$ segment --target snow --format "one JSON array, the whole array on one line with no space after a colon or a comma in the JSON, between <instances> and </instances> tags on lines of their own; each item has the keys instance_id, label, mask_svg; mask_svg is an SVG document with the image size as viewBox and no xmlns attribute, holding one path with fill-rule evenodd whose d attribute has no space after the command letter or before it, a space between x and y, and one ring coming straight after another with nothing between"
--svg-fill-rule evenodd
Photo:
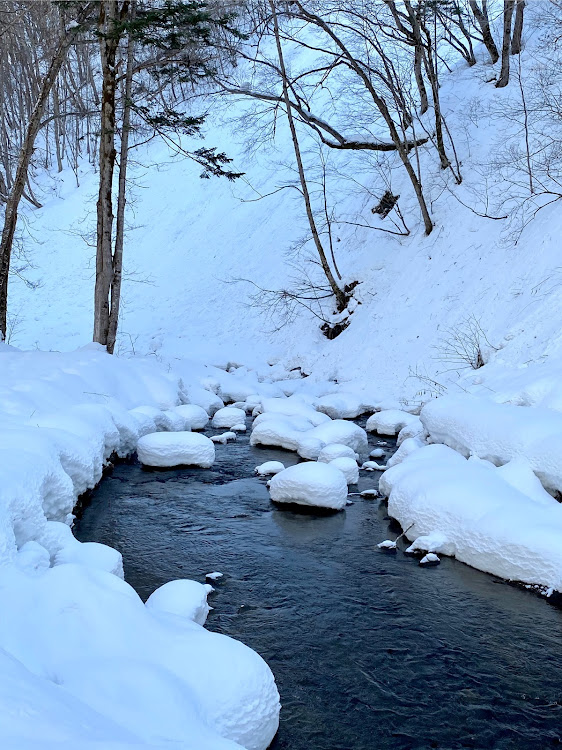
<instances>
[{"instance_id":1,"label":"snow","mask_svg":"<svg viewBox=\"0 0 562 750\"><path fill-rule=\"evenodd\" d=\"M562 585L562 548L559 541L562 533L562 506L533 482L531 468L520 463L506 471L476 457L467 459L449 447L439 444L424 446L413 452L402 462L386 471L380 483L381 492L389 497L388 511L405 529L414 524L406 535L413 540L430 536L434 552L449 554L474 567L506 579L541 586L546 591L559 590ZM428 541L419 541L422 548Z\"/></svg>"},{"instance_id":2,"label":"snow","mask_svg":"<svg viewBox=\"0 0 562 750\"><path fill-rule=\"evenodd\" d=\"M232 426L232 431L237 432L246 432L247 428L245 424L241 423Z\"/></svg>"},{"instance_id":3,"label":"snow","mask_svg":"<svg viewBox=\"0 0 562 750\"><path fill-rule=\"evenodd\" d=\"M416 424L420 421L415 416L406 412L394 409L377 412L367 419L366 431L376 432L383 435L395 435L407 426Z\"/></svg>"},{"instance_id":4,"label":"snow","mask_svg":"<svg viewBox=\"0 0 562 750\"><path fill-rule=\"evenodd\" d=\"M432 441L445 443L464 455L474 455L498 465L506 463L516 457L524 457L546 488L556 491L562 491L562 413L543 407L531 408L509 404L498 404L485 399L472 396L448 396L426 404L420 416Z\"/></svg>"},{"instance_id":5,"label":"snow","mask_svg":"<svg viewBox=\"0 0 562 750\"><path fill-rule=\"evenodd\" d=\"M436 565L440 563L440 559L435 553L429 553L422 557L419 563L421 565L427 566Z\"/></svg>"},{"instance_id":6,"label":"snow","mask_svg":"<svg viewBox=\"0 0 562 750\"><path fill-rule=\"evenodd\" d=\"M174 411L184 419L184 430L201 430L205 428L209 420L209 417L206 411L202 407L195 404L186 404L175 407Z\"/></svg>"},{"instance_id":7,"label":"snow","mask_svg":"<svg viewBox=\"0 0 562 750\"><path fill-rule=\"evenodd\" d=\"M353 484L357 484L359 477L359 471L356 459L348 457L342 456L329 461L328 465L337 468L343 473L348 485Z\"/></svg>"},{"instance_id":8,"label":"snow","mask_svg":"<svg viewBox=\"0 0 562 750\"><path fill-rule=\"evenodd\" d=\"M244 410L231 407L225 407L218 410L214 415L212 421L212 426L216 428L226 428L230 429L235 425L242 423L244 423L246 414Z\"/></svg>"},{"instance_id":9,"label":"snow","mask_svg":"<svg viewBox=\"0 0 562 750\"><path fill-rule=\"evenodd\" d=\"M278 503L287 503L338 510L342 510L346 506L347 496L347 484L344 474L338 469L328 464L312 462L305 462L290 467L275 475L270 481L269 488L271 499Z\"/></svg>"},{"instance_id":10,"label":"snow","mask_svg":"<svg viewBox=\"0 0 562 750\"><path fill-rule=\"evenodd\" d=\"M340 457L347 457L356 460L360 457L358 455L353 449L346 445L336 443L332 443L324 447L320 452L318 456L318 461L328 463Z\"/></svg>"},{"instance_id":11,"label":"snow","mask_svg":"<svg viewBox=\"0 0 562 750\"><path fill-rule=\"evenodd\" d=\"M353 419L359 416L366 410L361 401L360 397L353 393L347 393L343 391L339 391L338 393L326 395L319 398L317 402L316 407L319 411L326 414L333 419Z\"/></svg>"},{"instance_id":12,"label":"snow","mask_svg":"<svg viewBox=\"0 0 562 750\"><path fill-rule=\"evenodd\" d=\"M210 585L186 579L170 581L154 591L146 601L146 605L151 611L189 620L203 626L210 610L206 596L214 590Z\"/></svg>"},{"instance_id":13,"label":"snow","mask_svg":"<svg viewBox=\"0 0 562 750\"><path fill-rule=\"evenodd\" d=\"M372 458L381 458L385 456L385 452L384 449L380 448L375 448L370 452L369 456Z\"/></svg>"},{"instance_id":14,"label":"snow","mask_svg":"<svg viewBox=\"0 0 562 750\"><path fill-rule=\"evenodd\" d=\"M385 471L387 466L380 465L374 461L365 461L361 466L361 470L372 471Z\"/></svg>"},{"instance_id":15,"label":"snow","mask_svg":"<svg viewBox=\"0 0 562 750\"><path fill-rule=\"evenodd\" d=\"M237 437L236 433L232 431L228 431L219 435L211 436L210 440L214 443L226 444L230 441L236 441Z\"/></svg>"},{"instance_id":16,"label":"snow","mask_svg":"<svg viewBox=\"0 0 562 750\"><path fill-rule=\"evenodd\" d=\"M261 476L264 476L276 474L285 469L284 463L277 461L267 461L260 465L255 468L255 473Z\"/></svg>"},{"instance_id":17,"label":"snow","mask_svg":"<svg viewBox=\"0 0 562 750\"><path fill-rule=\"evenodd\" d=\"M0 345L0 453L3 468L0 495L0 720L3 748L65 748L69 750L177 746L192 750L232 750L242 747L265 750L278 728L279 700L272 673L257 653L230 638L209 632L196 623L205 617L209 587L190 581L169 582L153 593L146 606L123 578L122 558L118 551L97 543L80 543L71 535L72 510L80 493L95 486L111 456L134 452L138 439L185 446L185 441L215 450L207 437L189 432L147 432L179 425L171 416L186 393L185 381L154 360L125 360L110 356L93 345L70 353L22 352ZM191 386L201 388L201 376L193 374Z\"/></svg>"},{"instance_id":18,"label":"snow","mask_svg":"<svg viewBox=\"0 0 562 750\"><path fill-rule=\"evenodd\" d=\"M215 572L207 573L204 578L214 581L216 581L223 577L224 574L220 572L216 571Z\"/></svg>"},{"instance_id":19,"label":"snow","mask_svg":"<svg viewBox=\"0 0 562 750\"><path fill-rule=\"evenodd\" d=\"M215 450L212 440L203 435L187 432L161 433L148 434L139 439L137 451L139 461L146 466L155 467L171 467L183 465L191 465L209 468L215 461Z\"/></svg>"}]
</instances>

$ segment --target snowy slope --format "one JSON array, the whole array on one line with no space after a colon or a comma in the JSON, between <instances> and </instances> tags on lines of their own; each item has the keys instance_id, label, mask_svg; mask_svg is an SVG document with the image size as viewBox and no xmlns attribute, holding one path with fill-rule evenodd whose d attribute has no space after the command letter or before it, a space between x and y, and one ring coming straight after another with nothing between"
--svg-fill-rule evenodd
<instances>
[{"instance_id":1,"label":"snowy slope","mask_svg":"<svg viewBox=\"0 0 562 750\"><path fill-rule=\"evenodd\" d=\"M206 140L229 152L247 176L233 185L221 180L198 180L198 167L184 160L172 159L162 145L137 153L130 206L132 227L127 238L123 315L119 348L121 354L160 352L170 357L195 356L221 363L233 358L250 363L273 355L325 377L373 382L382 398L413 397L428 384L410 376L413 371L429 375L446 386L457 379L458 365L448 360L449 329L463 330L476 319L492 347L487 354L512 366L559 356L561 335L557 323L562 306L557 237L562 229L558 203L543 209L519 236L511 224L476 215L503 185L488 187L483 171L501 143L520 126L500 128L486 108L518 97L516 85L500 91L487 82L491 66L483 61L471 69L460 65L443 78L442 101L462 164L464 183L459 187L437 167L433 155L423 153L425 188L432 200L436 228L425 238L412 197L399 171L395 171L393 189L401 195L411 235L401 239L370 229L339 225L337 250L344 277L361 281L357 297L362 301L348 330L331 343L318 332L317 321L304 311L281 329L249 300L255 289L246 283L227 283L243 277L268 290L283 287L293 274L286 253L304 231L304 214L293 190L283 190L261 200L253 200L286 183L291 153L286 131L278 124L274 145L249 158L242 147L248 134L237 131L235 113L244 111L244 103L231 103L226 124L217 112ZM26 273L43 284L33 291L14 278L12 289L13 343L21 347L71 349L89 340L92 319L93 249L74 233L93 228L96 176L86 172L76 190L73 174L64 174L45 187L43 210L28 212L30 237L25 240L36 268ZM373 199L358 194L345 179L331 181L331 196L341 216L371 221ZM336 164L363 171L362 179L376 196L382 189L363 160ZM541 32L530 25L523 66L531 66Z\"/></svg>"}]
</instances>

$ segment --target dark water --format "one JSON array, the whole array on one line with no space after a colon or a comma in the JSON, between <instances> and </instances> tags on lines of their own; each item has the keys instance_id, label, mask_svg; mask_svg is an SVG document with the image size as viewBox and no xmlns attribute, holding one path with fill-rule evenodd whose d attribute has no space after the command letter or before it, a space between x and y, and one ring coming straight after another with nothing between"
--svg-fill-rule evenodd
<instances>
[{"instance_id":1,"label":"dark water","mask_svg":"<svg viewBox=\"0 0 562 750\"><path fill-rule=\"evenodd\" d=\"M184 577L204 581L205 572L220 571L225 575L217 584L207 627L242 640L265 657L275 674L282 701L281 726L273 747L277 750L409 750L431 748L484 748L524 750L562 745L562 612L535 596L448 559L433 569L420 568L417 561L399 552L393 556L378 550L375 543L395 535L382 502L359 499L343 513L319 517L277 509L270 503L264 481L251 476L255 465L271 458L294 464L297 457L284 451L249 448L247 435L234 444L217 447L217 461L211 470L190 469L155 472L144 471L137 465L119 465L98 489L75 529L80 540L105 542L124 554L126 578L144 598L169 579ZM361 472L360 489L374 486L378 475Z\"/></svg>"}]
</instances>

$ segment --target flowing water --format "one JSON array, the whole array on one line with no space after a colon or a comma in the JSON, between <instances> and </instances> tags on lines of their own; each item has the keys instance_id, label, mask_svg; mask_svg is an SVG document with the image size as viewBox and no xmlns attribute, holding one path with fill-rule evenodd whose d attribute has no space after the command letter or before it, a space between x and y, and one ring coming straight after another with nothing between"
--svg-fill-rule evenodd
<instances>
[{"instance_id":1,"label":"flowing water","mask_svg":"<svg viewBox=\"0 0 562 750\"><path fill-rule=\"evenodd\" d=\"M213 608L206 627L242 640L265 658L275 674L283 705L280 728L272 747L276 750L395 750L473 748L526 750L562 745L562 612L534 595L446 558L436 568L422 568L414 557L378 551L376 543L397 534L382 502L358 498L342 513L319 516L273 507L263 480L253 476L254 466L267 460L282 460L287 466L299 460L294 454L280 450L250 448L246 434L235 443L217 447L217 460L210 471L194 468L148 472L135 463L118 465L97 489L74 530L79 540L104 542L123 552L126 579L143 598L168 580L185 577L203 582L208 571L224 573L210 599ZM361 471L359 490L375 486L378 475ZM395 449L390 439L387 446L389 455ZM372 448L380 441L371 437Z\"/></svg>"}]
</instances>

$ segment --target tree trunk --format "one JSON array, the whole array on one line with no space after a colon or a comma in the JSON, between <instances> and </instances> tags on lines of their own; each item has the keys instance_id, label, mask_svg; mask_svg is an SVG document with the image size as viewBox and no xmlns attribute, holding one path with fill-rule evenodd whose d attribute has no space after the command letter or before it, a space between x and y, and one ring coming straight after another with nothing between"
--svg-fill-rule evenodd
<instances>
[{"instance_id":1,"label":"tree trunk","mask_svg":"<svg viewBox=\"0 0 562 750\"><path fill-rule=\"evenodd\" d=\"M421 44L416 43L414 50L414 68L415 78L420 98L420 114L425 114L428 110L429 106L427 93L424 82L422 70L423 54L423 49Z\"/></svg>"},{"instance_id":2,"label":"tree trunk","mask_svg":"<svg viewBox=\"0 0 562 750\"><path fill-rule=\"evenodd\" d=\"M309 224L315 245L320 258L321 266L336 300L338 311L343 311L347 304L347 296L339 286L332 272L322 245L314 217L297 134L292 111L288 88L288 82L280 36L277 15L274 0L269 0L272 16L276 44L282 80L283 97L295 155L300 182Z\"/></svg>"},{"instance_id":3,"label":"tree trunk","mask_svg":"<svg viewBox=\"0 0 562 750\"><path fill-rule=\"evenodd\" d=\"M5 339L7 322L8 282L12 249L18 215L19 204L23 195L27 178L29 165L33 154L35 140L40 127L44 111L49 99L50 93L62 66L69 47L73 41L79 29L78 23L84 19L88 9L89 3L79 12L77 25L68 25L55 50L42 84L28 123L19 158L15 175L6 204L4 223L0 245L0 335Z\"/></svg>"},{"instance_id":4,"label":"tree trunk","mask_svg":"<svg viewBox=\"0 0 562 750\"><path fill-rule=\"evenodd\" d=\"M499 58L499 53L491 32L487 10L487 4L486 0L482 0L482 8L479 7L476 0L469 0L470 7L481 31L484 43L490 55L492 63L495 64Z\"/></svg>"},{"instance_id":5,"label":"tree trunk","mask_svg":"<svg viewBox=\"0 0 562 750\"><path fill-rule=\"evenodd\" d=\"M515 0L504 0L503 36L502 45L502 62L500 76L496 84L496 88L502 88L508 85L509 81L510 57L512 25L512 20Z\"/></svg>"},{"instance_id":6,"label":"tree trunk","mask_svg":"<svg viewBox=\"0 0 562 750\"><path fill-rule=\"evenodd\" d=\"M526 4L525 0L517 0L513 33L511 43L511 54L516 55L520 54L522 47L522 36L524 17L524 9Z\"/></svg>"},{"instance_id":7,"label":"tree trunk","mask_svg":"<svg viewBox=\"0 0 562 750\"><path fill-rule=\"evenodd\" d=\"M115 246L113 257L113 272L110 291L111 297L107 343L107 352L113 355L116 339L118 326L121 290L123 257L127 169L128 159L131 105L134 58L134 41L129 34L127 49L127 63L124 92L124 101L119 170L116 229ZM135 0L132 0L130 8L130 19L134 19L135 5Z\"/></svg>"},{"instance_id":8,"label":"tree trunk","mask_svg":"<svg viewBox=\"0 0 562 750\"><path fill-rule=\"evenodd\" d=\"M94 327L93 340L103 345L107 345L109 326L109 298L113 273L112 260L112 245L113 211L112 196L113 176L116 157L115 142L116 56L119 39L115 29L118 16L118 0L103 0L100 4L99 27L99 38L102 75L101 112L99 154L99 189L97 205L97 229L96 274L94 301Z\"/></svg>"}]
</instances>

